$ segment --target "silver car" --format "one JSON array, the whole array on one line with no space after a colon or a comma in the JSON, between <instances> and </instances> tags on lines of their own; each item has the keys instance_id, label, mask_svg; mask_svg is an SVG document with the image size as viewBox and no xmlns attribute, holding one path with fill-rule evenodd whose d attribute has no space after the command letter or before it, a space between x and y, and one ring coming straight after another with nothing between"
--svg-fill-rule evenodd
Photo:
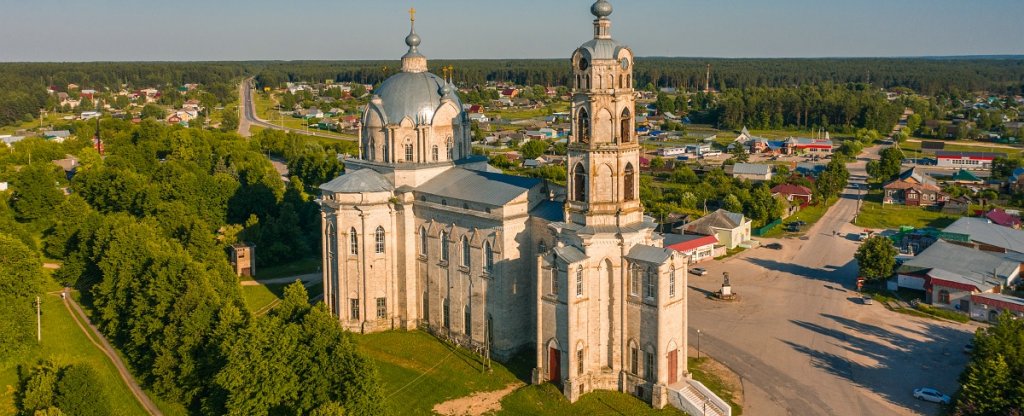
<instances>
[{"instance_id":1,"label":"silver car","mask_svg":"<svg viewBox=\"0 0 1024 416\"><path fill-rule=\"evenodd\" d=\"M707 270L703 268L697 267L693 268L689 268L690 273L694 274L698 276L702 276L707 274Z\"/></svg>"},{"instance_id":2,"label":"silver car","mask_svg":"<svg viewBox=\"0 0 1024 416\"><path fill-rule=\"evenodd\" d=\"M935 403L948 404L950 403L950 397L933 388L924 387L922 388L915 389L913 393L914 397L918 399Z\"/></svg>"}]
</instances>

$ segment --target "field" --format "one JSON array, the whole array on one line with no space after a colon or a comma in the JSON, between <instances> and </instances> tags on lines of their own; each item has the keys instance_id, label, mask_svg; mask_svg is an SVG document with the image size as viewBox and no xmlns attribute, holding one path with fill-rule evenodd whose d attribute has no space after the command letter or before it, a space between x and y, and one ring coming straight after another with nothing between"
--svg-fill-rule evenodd
<instances>
[{"instance_id":1,"label":"field","mask_svg":"<svg viewBox=\"0 0 1024 416\"><path fill-rule=\"evenodd\" d=\"M327 135L341 139L351 139L355 136L345 134L312 128L307 128L306 120L293 117L289 114L281 114L276 108L276 103L271 97L264 93L254 93L253 99L256 109L256 116L268 123L280 126L300 132L308 130L309 131Z\"/></svg>"},{"instance_id":2,"label":"field","mask_svg":"<svg viewBox=\"0 0 1024 416\"><path fill-rule=\"evenodd\" d=\"M866 198L860 212L856 218L855 225L866 228L877 229L897 228L901 226L911 226L917 228L931 227L936 228L944 228L956 221L959 217L955 215L944 214L940 212L929 210L925 208L890 204L882 205L880 191L872 191Z\"/></svg>"},{"instance_id":3,"label":"field","mask_svg":"<svg viewBox=\"0 0 1024 416\"><path fill-rule=\"evenodd\" d=\"M18 365L30 366L42 360L49 359L63 365L78 363L87 363L95 369L101 380L107 399L110 403L115 415L142 415L146 414L120 377L117 371L104 354L76 324L58 296L45 294L42 298L42 341L40 345L33 347L26 353L16 357L5 357L0 363L0 414L13 414L13 397L12 393L18 382ZM47 288L48 292L59 290L59 286L52 282Z\"/></svg>"},{"instance_id":4,"label":"field","mask_svg":"<svg viewBox=\"0 0 1024 416\"><path fill-rule=\"evenodd\" d=\"M405 415L430 415L434 405L478 392L499 390L513 383L523 383L529 380L532 354L522 354L506 366L493 361L491 372L483 372L480 358L461 349L451 347L422 332L389 332L377 334L354 336L361 351L376 362L383 384L386 403L393 413ZM613 392L596 392L587 394L575 404L570 404L553 384L524 386L502 399L500 415L544 414L553 415L619 414L624 415L682 415L680 411L670 408L658 411L630 395Z\"/></svg>"},{"instance_id":5,"label":"field","mask_svg":"<svg viewBox=\"0 0 1024 416\"><path fill-rule=\"evenodd\" d=\"M921 140L928 141L945 142L945 151L984 152L992 152L1005 153L1008 157L1015 158L1020 158L1024 153L1024 149L1007 145L992 144L976 142L969 142L963 143L948 141L929 139L919 139L915 138L916 141L910 141L900 144L900 147L908 158L934 157L935 152L931 151L921 152L922 145Z\"/></svg>"},{"instance_id":6,"label":"field","mask_svg":"<svg viewBox=\"0 0 1024 416\"><path fill-rule=\"evenodd\" d=\"M826 204L811 205L806 208L787 218L783 222L766 233L761 237L768 238L776 238L785 235L797 235L801 234L808 229L821 218L836 201L836 199L832 199ZM796 233L790 233L785 231L785 223L803 221L808 224L803 227L803 231Z\"/></svg>"}]
</instances>

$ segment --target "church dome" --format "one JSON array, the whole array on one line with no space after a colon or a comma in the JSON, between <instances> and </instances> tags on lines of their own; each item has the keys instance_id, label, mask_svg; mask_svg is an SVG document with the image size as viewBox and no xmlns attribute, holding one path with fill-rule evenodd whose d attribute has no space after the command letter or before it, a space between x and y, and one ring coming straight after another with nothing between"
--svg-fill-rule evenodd
<instances>
[{"instance_id":1,"label":"church dome","mask_svg":"<svg viewBox=\"0 0 1024 416\"><path fill-rule=\"evenodd\" d=\"M613 11L612 5L606 0L599 0L592 5L591 11L594 16L600 18L605 18L611 15Z\"/></svg>"},{"instance_id":2,"label":"church dome","mask_svg":"<svg viewBox=\"0 0 1024 416\"><path fill-rule=\"evenodd\" d=\"M444 89L447 84L443 79L429 72L401 72L390 77L377 89L376 95L380 97L381 102L380 106L389 123L399 124L405 117L409 117L414 123L421 124L430 123L436 110L441 106L442 99L446 98L454 101L455 106L461 110L462 105L457 96L453 94L445 95Z\"/></svg>"}]
</instances>

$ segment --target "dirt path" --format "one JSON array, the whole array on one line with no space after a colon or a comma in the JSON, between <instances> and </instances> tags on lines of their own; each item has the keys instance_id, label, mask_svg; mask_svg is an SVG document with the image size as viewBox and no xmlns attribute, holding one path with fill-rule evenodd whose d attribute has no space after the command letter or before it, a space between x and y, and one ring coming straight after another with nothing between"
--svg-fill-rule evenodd
<instances>
[{"instance_id":1,"label":"dirt path","mask_svg":"<svg viewBox=\"0 0 1024 416\"><path fill-rule=\"evenodd\" d=\"M78 304L71 297L69 292L64 298L64 304L70 314L80 328L86 335L94 345L104 352L114 365L126 385L146 411L152 416L162 416L162 412L157 407L145 393L131 374L127 369L120 357L116 354L111 346L98 330L89 320Z\"/></svg>"},{"instance_id":2,"label":"dirt path","mask_svg":"<svg viewBox=\"0 0 1024 416\"><path fill-rule=\"evenodd\" d=\"M447 416L479 416L501 410L501 400L505 397L524 385L524 383L518 381L510 384L501 390L475 393L469 396L451 400L436 405L432 408L435 413Z\"/></svg>"}]
</instances>

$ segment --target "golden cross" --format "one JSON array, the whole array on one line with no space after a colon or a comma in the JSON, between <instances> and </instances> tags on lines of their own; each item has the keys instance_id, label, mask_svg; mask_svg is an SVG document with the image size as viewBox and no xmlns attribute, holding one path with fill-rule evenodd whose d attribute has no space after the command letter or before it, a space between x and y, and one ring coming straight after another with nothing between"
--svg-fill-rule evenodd
<instances>
[{"instance_id":1,"label":"golden cross","mask_svg":"<svg viewBox=\"0 0 1024 416\"><path fill-rule=\"evenodd\" d=\"M414 22L415 20L416 9L415 8L411 8L409 11L411 20L412 21Z\"/></svg>"}]
</instances>

